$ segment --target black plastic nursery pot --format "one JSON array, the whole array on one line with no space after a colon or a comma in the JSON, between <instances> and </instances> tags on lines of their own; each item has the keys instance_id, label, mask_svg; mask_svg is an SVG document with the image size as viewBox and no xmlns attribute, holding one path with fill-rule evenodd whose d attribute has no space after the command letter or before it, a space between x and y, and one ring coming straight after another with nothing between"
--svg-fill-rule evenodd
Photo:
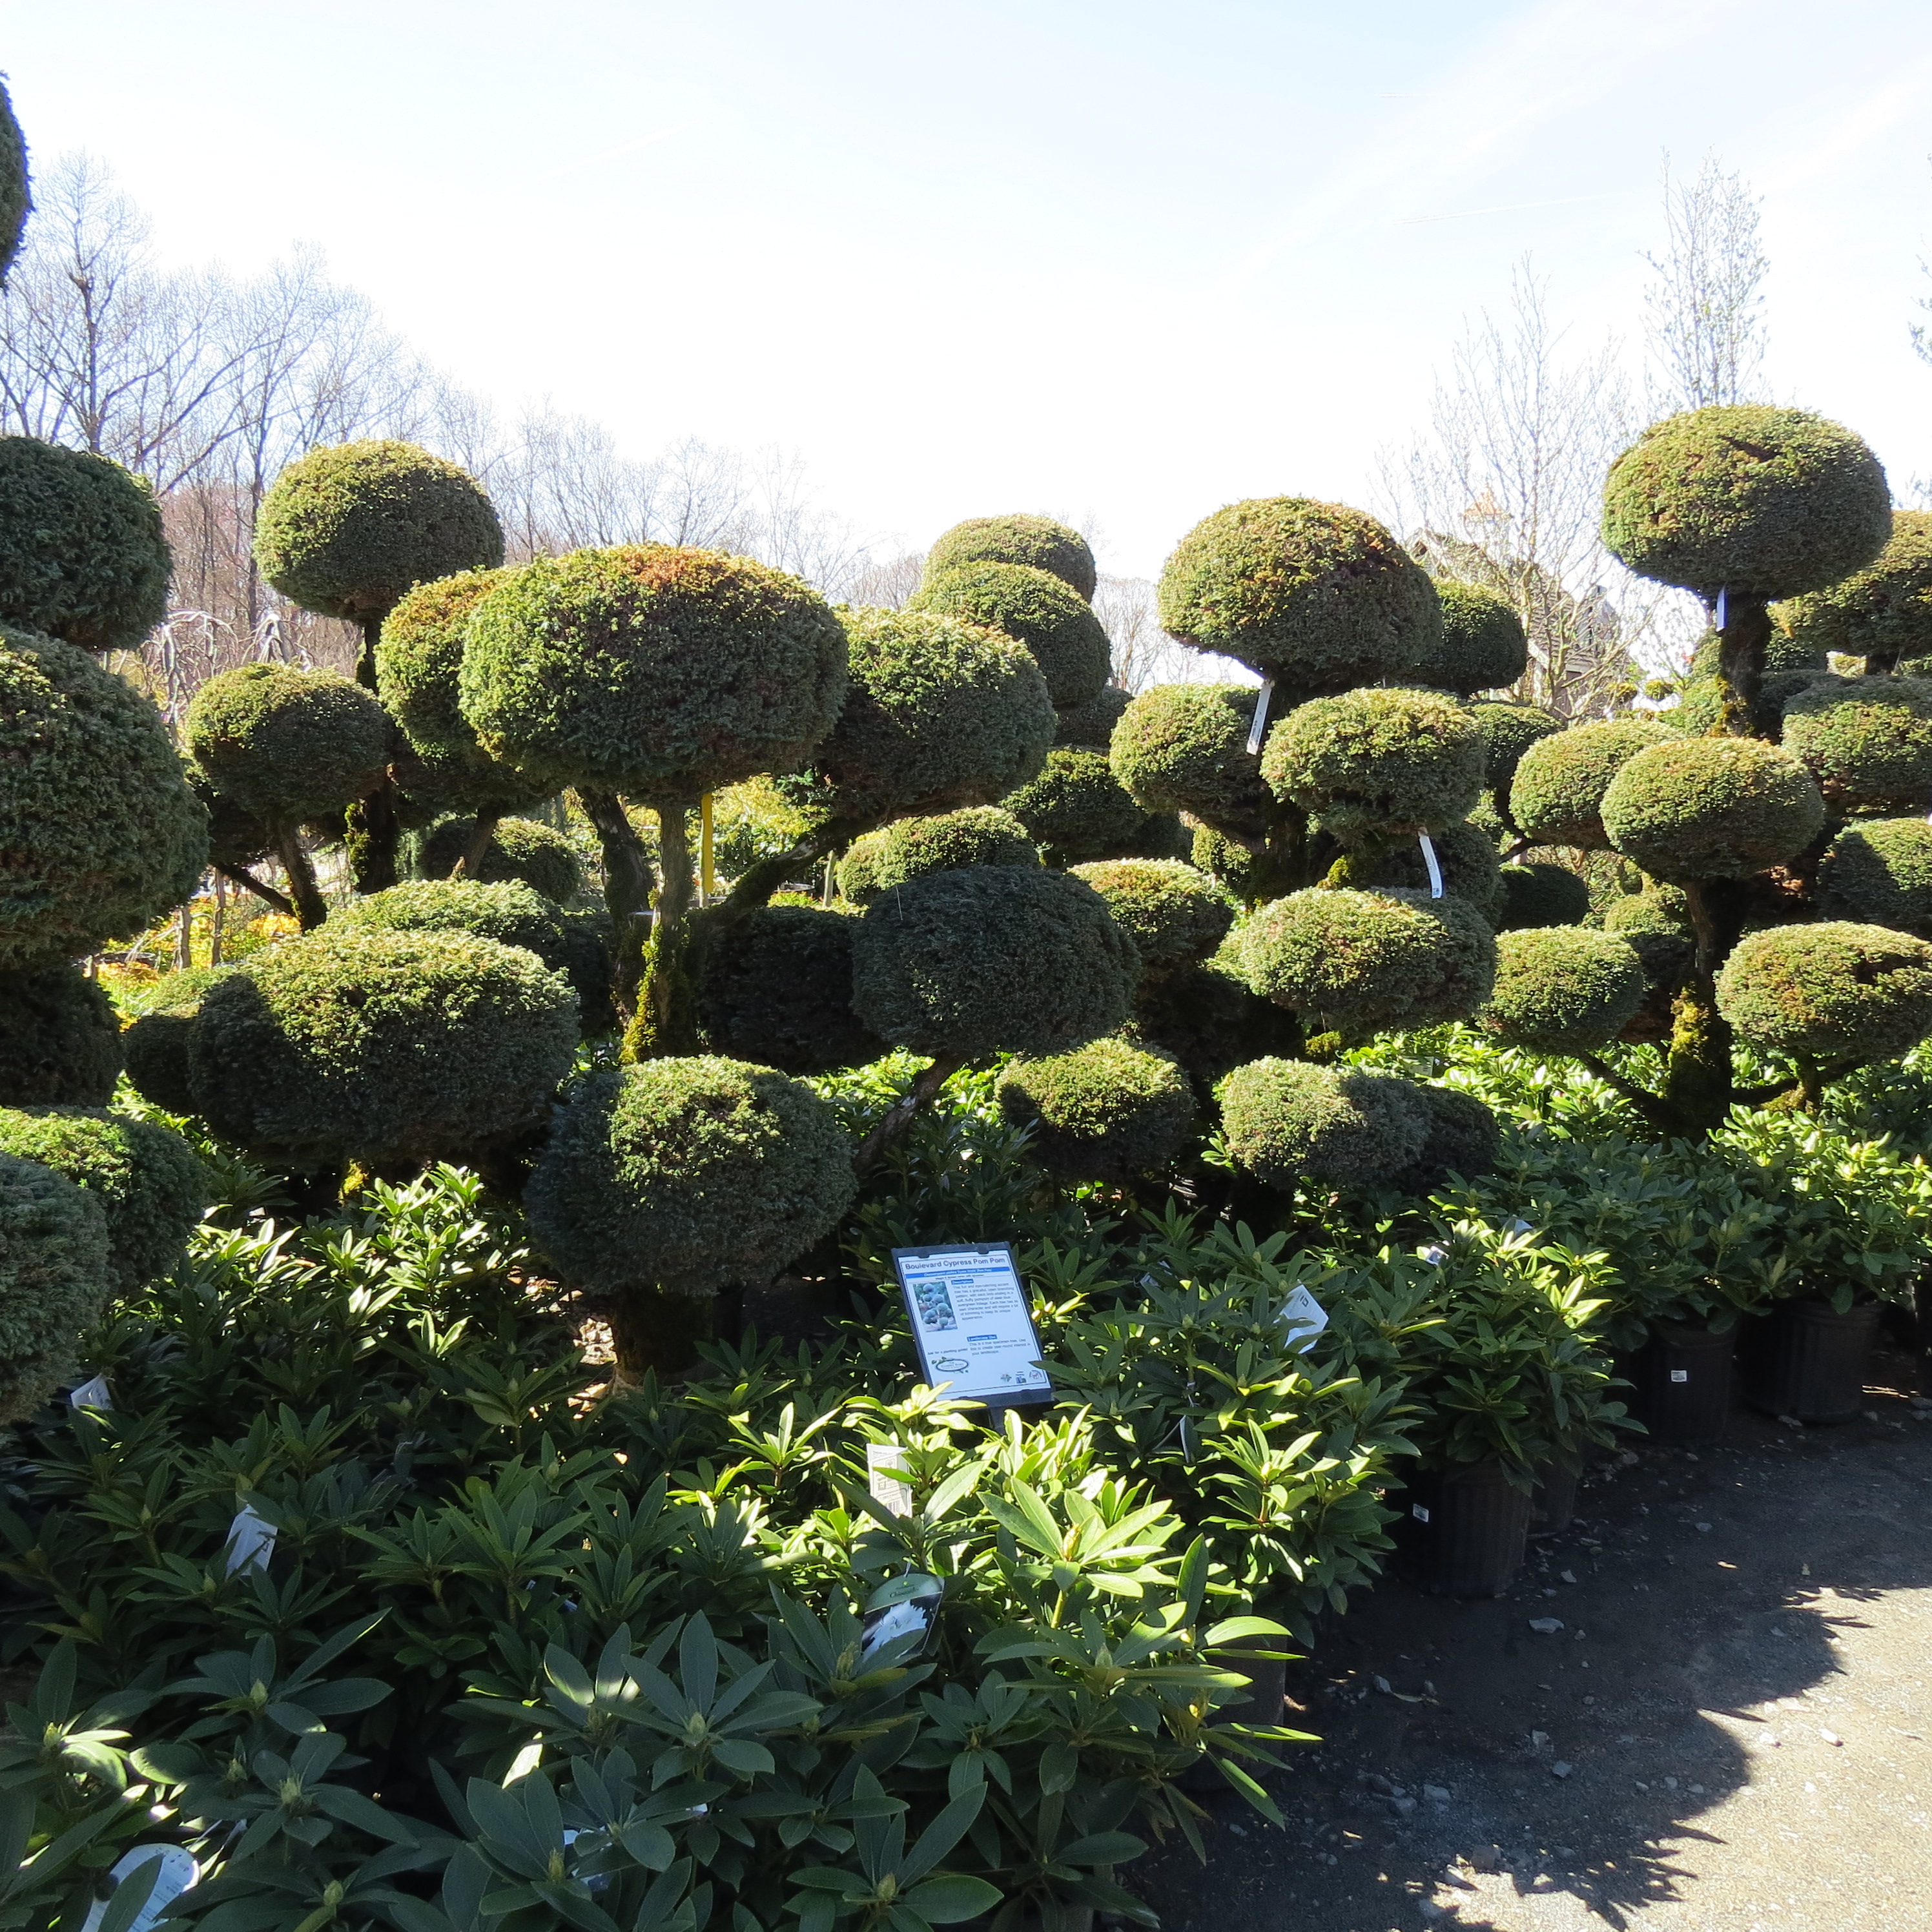
<instances>
[{"instance_id":1,"label":"black plastic nursery pot","mask_svg":"<svg viewBox=\"0 0 1932 1932\"><path fill-rule=\"evenodd\" d=\"M1568 1529L1574 1517L1576 1500L1581 1469L1576 1462L1559 1460L1538 1466L1535 1472L1535 1486L1532 1493L1529 1534L1533 1536L1554 1535Z\"/></svg>"},{"instance_id":2,"label":"black plastic nursery pot","mask_svg":"<svg viewBox=\"0 0 1932 1932\"><path fill-rule=\"evenodd\" d=\"M1735 1324L1720 1331L1702 1324L1658 1320L1651 1324L1651 1339L1635 1359L1631 1375L1636 1389L1635 1411L1653 1442L1670 1444L1717 1442L1724 1436L1730 1414L1736 1332Z\"/></svg>"},{"instance_id":3,"label":"black plastic nursery pot","mask_svg":"<svg viewBox=\"0 0 1932 1932\"><path fill-rule=\"evenodd\" d=\"M1431 1594L1468 1598L1496 1598L1504 1594L1525 1558L1532 1510L1531 1490L1511 1482L1504 1463L1496 1460L1460 1466L1419 1479L1408 1492L1409 1507L1404 1540L1412 1551L1422 1586Z\"/></svg>"},{"instance_id":4,"label":"black plastic nursery pot","mask_svg":"<svg viewBox=\"0 0 1932 1932\"><path fill-rule=\"evenodd\" d=\"M1882 1310L1876 1302L1857 1303L1840 1313L1826 1298L1807 1297L1782 1303L1762 1324L1748 1354L1746 1393L1752 1406L1768 1413L1815 1424L1842 1423L1856 1418L1864 1407L1864 1382Z\"/></svg>"}]
</instances>

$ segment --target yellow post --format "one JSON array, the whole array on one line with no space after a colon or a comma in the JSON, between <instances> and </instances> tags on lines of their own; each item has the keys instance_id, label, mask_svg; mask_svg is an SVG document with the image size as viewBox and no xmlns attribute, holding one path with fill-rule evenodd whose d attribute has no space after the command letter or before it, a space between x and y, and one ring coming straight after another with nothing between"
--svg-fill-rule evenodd
<instances>
[{"instance_id":1,"label":"yellow post","mask_svg":"<svg viewBox=\"0 0 1932 1932\"><path fill-rule=\"evenodd\" d=\"M715 890L713 833L713 795L709 793L703 795L700 802L700 905L708 903Z\"/></svg>"}]
</instances>

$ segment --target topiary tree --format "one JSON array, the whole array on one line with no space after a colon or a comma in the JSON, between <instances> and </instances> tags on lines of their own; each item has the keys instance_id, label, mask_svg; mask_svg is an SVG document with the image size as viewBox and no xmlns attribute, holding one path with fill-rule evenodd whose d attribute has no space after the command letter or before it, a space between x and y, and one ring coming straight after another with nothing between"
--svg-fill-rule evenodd
<instances>
[{"instance_id":1,"label":"topiary tree","mask_svg":"<svg viewBox=\"0 0 1932 1932\"><path fill-rule=\"evenodd\" d=\"M513 880L527 885L556 904L566 905L585 889L583 872L576 849L567 836L541 821L511 815L494 820L479 855L472 856L479 821L462 818L440 821L421 842L417 865L423 877L449 878L460 865L464 877L489 884Z\"/></svg>"},{"instance_id":2,"label":"topiary tree","mask_svg":"<svg viewBox=\"0 0 1932 1932\"><path fill-rule=\"evenodd\" d=\"M203 1162L183 1137L170 1129L98 1108L56 1107L26 1111L0 1110L0 1156L38 1162L76 1184L100 1204L106 1226L108 1270L115 1291L129 1295L170 1272L184 1256L188 1235L208 1204L208 1176Z\"/></svg>"},{"instance_id":3,"label":"topiary tree","mask_svg":"<svg viewBox=\"0 0 1932 1932\"><path fill-rule=\"evenodd\" d=\"M1136 853L1156 835L1156 821L1118 783L1106 756L1096 752L1058 747L1049 752L1038 776L1003 800L1004 808L1024 828L1026 836L1040 848L1047 864L1060 868Z\"/></svg>"},{"instance_id":4,"label":"topiary tree","mask_svg":"<svg viewBox=\"0 0 1932 1932\"><path fill-rule=\"evenodd\" d=\"M1118 686L1108 685L1086 704L1060 710L1054 742L1059 746L1109 753L1114 729L1132 702L1132 694Z\"/></svg>"},{"instance_id":5,"label":"topiary tree","mask_svg":"<svg viewBox=\"0 0 1932 1932\"><path fill-rule=\"evenodd\" d=\"M1571 926L1506 932L1498 935L1495 986L1478 1016L1480 1024L1507 1044L1546 1053L1589 1055L1621 1035L1644 1000L1648 982L1636 950L1622 935Z\"/></svg>"},{"instance_id":6,"label":"topiary tree","mask_svg":"<svg viewBox=\"0 0 1932 1932\"><path fill-rule=\"evenodd\" d=\"M1520 835L1512 812L1511 792L1515 772L1522 756L1538 740L1564 730L1564 721L1539 706L1498 700L1472 706L1470 712L1482 734L1485 748L1485 782L1489 802L1500 830L1514 836Z\"/></svg>"},{"instance_id":7,"label":"topiary tree","mask_svg":"<svg viewBox=\"0 0 1932 1932\"><path fill-rule=\"evenodd\" d=\"M122 1045L118 1017L104 988L64 961L36 968L0 968L0 1106L14 1108L59 1106L95 1106L104 1104L112 1095L122 1065Z\"/></svg>"},{"instance_id":8,"label":"topiary tree","mask_svg":"<svg viewBox=\"0 0 1932 1932\"><path fill-rule=\"evenodd\" d=\"M854 920L848 914L809 907L770 904L752 912L734 930L730 944L709 952L698 989L698 1016L704 1040L712 1051L795 1075L818 1075L866 1064L886 1050L853 1011Z\"/></svg>"},{"instance_id":9,"label":"topiary tree","mask_svg":"<svg viewBox=\"0 0 1932 1932\"><path fill-rule=\"evenodd\" d=\"M1126 1188L1170 1168L1195 1136L1198 1107L1190 1083L1173 1056L1105 1037L1061 1054L1010 1063L996 1089L1002 1113L1009 1123L1031 1130L1029 1150L1058 1179L1100 1181Z\"/></svg>"},{"instance_id":10,"label":"topiary tree","mask_svg":"<svg viewBox=\"0 0 1932 1932\"><path fill-rule=\"evenodd\" d=\"M801 1082L771 1069L715 1057L670 1058L595 1073L576 1085L551 1132L524 1194L533 1234L564 1279L602 1298L609 1313L620 1380L636 1382L646 1370L682 1366L694 1338L707 1332L718 1291L765 1282L834 1227L854 1192L851 1147L830 1106Z\"/></svg>"},{"instance_id":11,"label":"topiary tree","mask_svg":"<svg viewBox=\"0 0 1932 1932\"><path fill-rule=\"evenodd\" d=\"M1107 682L1112 660L1108 636L1084 596L1048 571L1018 563L976 561L962 563L928 578L907 606L910 611L934 614L1004 634L1024 645L1038 662L1055 706L1083 706L1097 697Z\"/></svg>"},{"instance_id":12,"label":"topiary tree","mask_svg":"<svg viewBox=\"0 0 1932 1932\"><path fill-rule=\"evenodd\" d=\"M338 924L392 931L465 933L529 951L552 970L566 970L570 952L564 918L554 904L526 884L514 881L488 884L469 880L410 880L353 902L338 915Z\"/></svg>"},{"instance_id":13,"label":"topiary tree","mask_svg":"<svg viewBox=\"0 0 1932 1932\"><path fill-rule=\"evenodd\" d=\"M1781 707L1781 742L1808 770L1835 816L1894 812L1932 806L1932 682L1901 677L1870 676L1846 682L1822 681L1796 692Z\"/></svg>"},{"instance_id":14,"label":"topiary tree","mask_svg":"<svg viewBox=\"0 0 1932 1932\"><path fill-rule=\"evenodd\" d=\"M1436 1118L1423 1088L1397 1076L1276 1058L1261 1058L1238 1068L1222 1083L1220 1094L1224 1135L1233 1156L1262 1181L1286 1190L1305 1178L1342 1186L1383 1182L1420 1161Z\"/></svg>"},{"instance_id":15,"label":"topiary tree","mask_svg":"<svg viewBox=\"0 0 1932 1932\"><path fill-rule=\"evenodd\" d=\"M1441 641L1432 651L1424 652L1406 672L1418 685L1437 686L1464 696L1514 685L1526 674L1528 659L1527 636L1516 610L1507 598L1489 585L1437 578L1434 584L1442 608Z\"/></svg>"},{"instance_id":16,"label":"topiary tree","mask_svg":"<svg viewBox=\"0 0 1932 1932\"><path fill-rule=\"evenodd\" d=\"M1636 753L1678 736L1672 728L1648 717L1631 716L1579 724L1537 739L1521 753L1509 789L1509 809L1524 838L1532 844L1571 847L1586 850L1610 849L1610 839L1600 818L1604 799L1617 773Z\"/></svg>"},{"instance_id":17,"label":"topiary tree","mask_svg":"<svg viewBox=\"0 0 1932 1932\"><path fill-rule=\"evenodd\" d=\"M1502 898L1492 919L1498 932L1572 926L1582 922L1592 909L1587 882L1568 867L1546 862L1503 865L1498 872Z\"/></svg>"},{"instance_id":18,"label":"topiary tree","mask_svg":"<svg viewBox=\"0 0 1932 1932\"><path fill-rule=\"evenodd\" d=\"M21 436L0 436L0 622L50 636L88 651L132 650L165 617L171 560L158 503L146 482L106 458Z\"/></svg>"},{"instance_id":19,"label":"topiary tree","mask_svg":"<svg viewBox=\"0 0 1932 1932\"><path fill-rule=\"evenodd\" d=\"M1436 826L1429 835L1444 892L1463 900L1492 925L1501 926L1504 900L1504 868L1494 839L1476 824L1464 820ZM1420 838L1401 838L1391 842L1378 842L1370 851L1347 855L1330 872L1333 883L1379 890L1402 890L1428 895L1433 889Z\"/></svg>"},{"instance_id":20,"label":"topiary tree","mask_svg":"<svg viewBox=\"0 0 1932 1932\"><path fill-rule=\"evenodd\" d=\"M1132 941L1142 964L1142 989L1198 968L1216 952L1233 925L1237 909L1230 895L1210 876L1182 860L1127 858L1089 863L1073 868L1073 873L1099 893L1116 922Z\"/></svg>"},{"instance_id":21,"label":"topiary tree","mask_svg":"<svg viewBox=\"0 0 1932 1932\"><path fill-rule=\"evenodd\" d=\"M1932 654L1932 512L1893 511L1890 536L1873 561L1839 580L1772 608L1774 627L1766 648L1766 670L1801 668L1823 670L1830 652L1862 658L1868 676L1891 672L1901 662ZM1801 667L1780 664L1778 646L1781 638L1810 661Z\"/></svg>"},{"instance_id":22,"label":"topiary tree","mask_svg":"<svg viewBox=\"0 0 1932 1932\"><path fill-rule=\"evenodd\" d=\"M0 81L0 288L4 288L7 276L18 254L26 219L32 208L28 152L4 81Z\"/></svg>"},{"instance_id":23,"label":"topiary tree","mask_svg":"<svg viewBox=\"0 0 1932 1932\"><path fill-rule=\"evenodd\" d=\"M188 1117L198 1110L191 1076L190 1043L201 1001L212 984L242 970L239 965L232 964L190 968L170 974L162 981L152 1005L116 1039L117 1073L123 1053L128 1082L144 1099L168 1114ZM109 1097L114 1082L110 1076L104 1090L79 1104L98 1104Z\"/></svg>"},{"instance_id":24,"label":"topiary tree","mask_svg":"<svg viewBox=\"0 0 1932 1932\"><path fill-rule=\"evenodd\" d=\"M1758 740L1720 737L1664 742L1640 752L1622 766L1603 796L1600 817L1610 845L1655 879L1682 885L1706 880L1742 878L1796 856L1816 837L1825 823L1825 802L1804 766L1788 752Z\"/></svg>"},{"instance_id":25,"label":"topiary tree","mask_svg":"<svg viewBox=\"0 0 1932 1932\"><path fill-rule=\"evenodd\" d=\"M933 817L902 819L856 842L841 862L837 874L841 896L855 905L866 906L887 892L937 872L964 866L1038 866L1040 853L1027 829L1011 812L994 807L980 806Z\"/></svg>"},{"instance_id":26,"label":"topiary tree","mask_svg":"<svg viewBox=\"0 0 1932 1932\"><path fill-rule=\"evenodd\" d=\"M1860 820L1847 825L1834 837L1820 858L1816 881L1815 908L1826 920L1880 926L1924 940L1932 940L1932 826L1923 817Z\"/></svg>"},{"instance_id":27,"label":"topiary tree","mask_svg":"<svg viewBox=\"0 0 1932 1932\"><path fill-rule=\"evenodd\" d=\"M0 1425L24 1419L40 1407L72 1367L80 1337L104 1306L110 1286L108 1234L101 1203L68 1178L34 1161L0 1154Z\"/></svg>"},{"instance_id":28,"label":"topiary tree","mask_svg":"<svg viewBox=\"0 0 1932 1932\"><path fill-rule=\"evenodd\" d=\"M1017 514L969 519L944 531L928 551L922 572L922 581L928 584L951 570L982 562L1017 565L1040 569L1059 579L1083 599L1090 602L1097 585L1097 566L1086 539L1069 527L1043 515Z\"/></svg>"},{"instance_id":29,"label":"topiary tree","mask_svg":"<svg viewBox=\"0 0 1932 1932\"><path fill-rule=\"evenodd\" d=\"M93 952L104 941L136 934L193 891L207 860L207 822L154 705L78 648L30 633L0 628L0 968L26 968Z\"/></svg>"},{"instance_id":30,"label":"topiary tree","mask_svg":"<svg viewBox=\"0 0 1932 1932\"><path fill-rule=\"evenodd\" d=\"M1454 1089L1424 1086L1417 1088L1429 1115L1423 1148L1414 1162L1394 1173L1390 1184L1403 1193L1425 1198L1456 1176L1466 1181L1479 1178L1495 1169L1502 1149L1502 1126L1490 1108L1473 1096Z\"/></svg>"},{"instance_id":31,"label":"topiary tree","mask_svg":"<svg viewBox=\"0 0 1932 1932\"><path fill-rule=\"evenodd\" d=\"M305 931L321 924L328 914L301 833L304 821L337 820L354 802L369 796L386 782L391 754L392 722L379 701L355 682L332 670L258 661L214 675L196 692L184 721L184 736L194 762L217 793L268 827L290 883L296 910Z\"/></svg>"}]
</instances>

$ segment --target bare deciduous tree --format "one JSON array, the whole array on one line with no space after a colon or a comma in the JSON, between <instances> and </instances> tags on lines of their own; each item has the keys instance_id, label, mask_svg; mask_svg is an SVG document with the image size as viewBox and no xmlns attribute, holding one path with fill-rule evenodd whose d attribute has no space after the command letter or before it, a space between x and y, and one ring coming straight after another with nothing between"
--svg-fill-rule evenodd
<instances>
[{"instance_id":1,"label":"bare deciduous tree","mask_svg":"<svg viewBox=\"0 0 1932 1932\"><path fill-rule=\"evenodd\" d=\"M1668 408L1687 409L1760 400L1765 346L1764 283L1770 267L1760 238L1759 200L1738 174L1724 171L1714 154L1706 155L1696 176L1688 182L1672 175L1668 154L1663 162L1663 200L1668 244L1663 254L1643 256L1653 273L1645 291L1646 340Z\"/></svg>"}]
</instances>

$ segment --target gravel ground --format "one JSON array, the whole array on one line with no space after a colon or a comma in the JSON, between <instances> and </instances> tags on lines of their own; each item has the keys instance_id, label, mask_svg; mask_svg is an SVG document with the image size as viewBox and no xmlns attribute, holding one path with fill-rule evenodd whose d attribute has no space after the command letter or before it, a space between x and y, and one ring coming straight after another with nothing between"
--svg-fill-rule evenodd
<instances>
[{"instance_id":1,"label":"gravel ground","mask_svg":"<svg viewBox=\"0 0 1932 1932\"><path fill-rule=\"evenodd\" d=\"M1322 1736L1274 1786L1288 1828L1273 1828L1228 1793L1212 1798L1207 1874L1183 1847L1128 1869L1174 1932L1407 1932L1426 1926L1502 1932L1932 1932L1932 1402L1915 1396L1909 1358L1881 1355L1863 1420L1810 1430L1738 1412L1724 1447L1696 1452L1644 1449L1587 1480L1572 1530L1538 1543L1515 1592L1498 1602L1446 1602L1391 1579L1329 1628L1309 1660L1290 1666L1290 1723ZM1531 1619L1561 1621L1559 1632L1537 1633Z\"/></svg>"}]
</instances>

